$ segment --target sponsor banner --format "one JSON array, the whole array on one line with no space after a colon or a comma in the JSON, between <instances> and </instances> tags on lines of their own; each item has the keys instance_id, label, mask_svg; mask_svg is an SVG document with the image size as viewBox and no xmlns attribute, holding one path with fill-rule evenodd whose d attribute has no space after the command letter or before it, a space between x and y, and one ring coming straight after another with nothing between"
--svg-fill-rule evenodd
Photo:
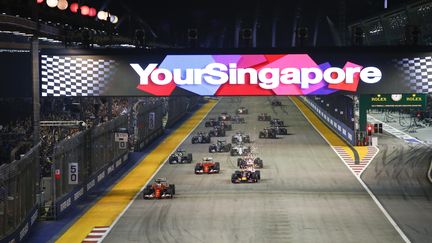
<instances>
[{"instance_id":1,"label":"sponsor banner","mask_svg":"<svg viewBox=\"0 0 432 243\"><path fill-rule=\"evenodd\" d=\"M37 208L34 208L27 214L25 219L23 219L22 223L11 233L6 236L5 237L0 239L1 242L25 242L28 235L37 218L39 212Z\"/></svg>"},{"instance_id":2,"label":"sponsor banner","mask_svg":"<svg viewBox=\"0 0 432 243\"><path fill-rule=\"evenodd\" d=\"M376 95L370 95L367 100L367 104L369 108L411 108L426 109L426 102L427 98L425 94L378 94Z\"/></svg>"},{"instance_id":3,"label":"sponsor banner","mask_svg":"<svg viewBox=\"0 0 432 243\"><path fill-rule=\"evenodd\" d=\"M339 49L302 51L296 50L281 53L237 53L221 54L217 53L201 54L158 52L145 52L126 50L75 51L59 50L43 51L41 55L41 88L42 96L163 96L196 94L205 96L310 95L324 95L334 93L350 94L407 93L427 93L432 91L432 52L426 50L376 49Z\"/></svg>"}]
</instances>

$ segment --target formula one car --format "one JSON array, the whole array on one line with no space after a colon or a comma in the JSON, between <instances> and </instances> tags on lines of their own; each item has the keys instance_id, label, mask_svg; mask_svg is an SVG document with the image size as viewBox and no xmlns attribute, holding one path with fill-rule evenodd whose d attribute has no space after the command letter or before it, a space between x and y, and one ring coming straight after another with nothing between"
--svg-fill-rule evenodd
<instances>
[{"instance_id":1,"label":"formula one car","mask_svg":"<svg viewBox=\"0 0 432 243\"><path fill-rule=\"evenodd\" d=\"M232 136L231 141L233 143L248 143L252 142L250 140L250 136L241 132L237 132L236 134Z\"/></svg>"},{"instance_id":2,"label":"formula one car","mask_svg":"<svg viewBox=\"0 0 432 243\"><path fill-rule=\"evenodd\" d=\"M248 109L244 107L239 107L236 111L236 113L237 115L242 114L248 114Z\"/></svg>"},{"instance_id":3,"label":"formula one car","mask_svg":"<svg viewBox=\"0 0 432 243\"><path fill-rule=\"evenodd\" d=\"M170 155L169 159L169 163L171 164L184 163L191 163L192 161L192 154L190 153L186 153L185 149L179 148L177 151Z\"/></svg>"},{"instance_id":4,"label":"formula one car","mask_svg":"<svg viewBox=\"0 0 432 243\"><path fill-rule=\"evenodd\" d=\"M213 144L209 146L209 153L224 152L230 152L232 147L232 144L228 143L226 143L226 140L218 140L216 144Z\"/></svg>"},{"instance_id":5,"label":"formula one car","mask_svg":"<svg viewBox=\"0 0 432 243\"><path fill-rule=\"evenodd\" d=\"M143 193L143 199L166 199L164 198L172 199L175 194L175 185L173 184L168 184L165 178L159 178L155 180L155 181L152 185L148 185L144 188Z\"/></svg>"},{"instance_id":6,"label":"formula one car","mask_svg":"<svg viewBox=\"0 0 432 243\"><path fill-rule=\"evenodd\" d=\"M233 156L243 156L247 155L251 152L251 148L250 146L246 146L242 144L238 144L231 148L230 155Z\"/></svg>"},{"instance_id":7,"label":"formula one car","mask_svg":"<svg viewBox=\"0 0 432 243\"><path fill-rule=\"evenodd\" d=\"M220 126L214 126L212 130L209 131L208 136L211 137L225 137L226 133L225 129L224 129Z\"/></svg>"},{"instance_id":8,"label":"formula one car","mask_svg":"<svg viewBox=\"0 0 432 243\"><path fill-rule=\"evenodd\" d=\"M214 162L212 158L208 157L204 157L202 162L200 162L195 165L195 174L201 174L205 173L209 174L218 173L220 172L220 163L218 162Z\"/></svg>"},{"instance_id":9,"label":"formula one car","mask_svg":"<svg viewBox=\"0 0 432 243\"><path fill-rule=\"evenodd\" d=\"M228 131L232 131L232 124L228 123L230 122L224 121L219 121L219 124L217 124L225 130Z\"/></svg>"},{"instance_id":10,"label":"formula one car","mask_svg":"<svg viewBox=\"0 0 432 243\"><path fill-rule=\"evenodd\" d=\"M278 135L288 135L287 129L283 127L276 126L274 127L269 128L271 129Z\"/></svg>"},{"instance_id":11,"label":"formula one car","mask_svg":"<svg viewBox=\"0 0 432 243\"><path fill-rule=\"evenodd\" d=\"M269 121L271 120L271 116L266 113L260 113L262 114L258 115L258 121Z\"/></svg>"},{"instance_id":12,"label":"formula one car","mask_svg":"<svg viewBox=\"0 0 432 243\"><path fill-rule=\"evenodd\" d=\"M265 128L264 130L259 132L259 138L266 138L275 139L277 138L277 134L275 130L270 128Z\"/></svg>"},{"instance_id":13,"label":"formula one car","mask_svg":"<svg viewBox=\"0 0 432 243\"><path fill-rule=\"evenodd\" d=\"M218 120L221 121L230 121L232 117L231 115L230 115L226 112L222 112L220 116L219 114Z\"/></svg>"},{"instance_id":14,"label":"formula one car","mask_svg":"<svg viewBox=\"0 0 432 243\"><path fill-rule=\"evenodd\" d=\"M260 171L252 169L253 170L244 170L236 171L232 174L231 178L231 182L234 183L257 183L260 179Z\"/></svg>"},{"instance_id":15,"label":"formula one car","mask_svg":"<svg viewBox=\"0 0 432 243\"><path fill-rule=\"evenodd\" d=\"M232 123L235 124L243 124L245 123L245 119L244 118L237 115L234 115L231 120Z\"/></svg>"},{"instance_id":16,"label":"formula one car","mask_svg":"<svg viewBox=\"0 0 432 243\"><path fill-rule=\"evenodd\" d=\"M263 160L258 157L254 158L250 156L247 156L243 158L238 158L237 163L238 167L242 169L245 169L250 167L257 168L263 168Z\"/></svg>"},{"instance_id":17,"label":"formula one car","mask_svg":"<svg viewBox=\"0 0 432 243\"><path fill-rule=\"evenodd\" d=\"M193 136L191 140L192 144L201 143L210 143L211 141L211 140L210 136L207 135L202 132L198 132L197 134Z\"/></svg>"},{"instance_id":18,"label":"formula one car","mask_svg":"<svg viewBox=\"0 0 432 243\"><path fill-rule=\"evenodd\" d=\"M281 101L277 100L278 99L274 99L271 101L271 105L274 106L282 106L282 105Z\"/></svg>"},{"instance_id":19,"label":"formula one car","mask_svg":"<svg viewBox=\"0 0 432 243\"><path fill-rule=\"evenodd\" d=\"M279 119L273 119L269 121L271 127L272 126L276 126L283 127L284 125L284 121L283 121Z\"/></svg>"},{"instance_id":20,"label":"formula one car","mask_svg":"<svg viewBox=\"0 0 432 243\"><path fill-rule=\"evenodd\" d=\"M219 121L215 120L217 119L211 118L209 120L205 122L205 127L213 127L219 125Z\"/></svg>"}]
</instances>

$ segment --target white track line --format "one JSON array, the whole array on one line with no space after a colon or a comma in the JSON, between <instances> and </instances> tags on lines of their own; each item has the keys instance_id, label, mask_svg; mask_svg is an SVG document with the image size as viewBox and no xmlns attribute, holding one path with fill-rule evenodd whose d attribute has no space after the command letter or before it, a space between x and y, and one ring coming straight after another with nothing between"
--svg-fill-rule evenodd
<instances>
[{"instance_id":1,"label":"white track line","mask_svg":"<svg viewBox=\"0 0 432 243\"><path fill-rule=\"evenodd\" d=\"M145 187L153 178L165 164L167 161L169 156L168 154L167 158L158 168L152 175L149 179L143 186L136 194L126 207L116 218L111 225L110 225L108 230L104 236L100 241L100 242L104 242L103 241L108 234L109 236L109 234L112 229L120 219L130 207ZM184 138L171 152L171 153L175 152L180 145L189 137L191 133L195 131L195 130L207 116L217 105L219 103L220 99L219 99L215 105L209 110L197 124Z\"/></svg>"},{"instance_id":2,"label":"white track line","mask_svg":"<svg viewBox=\"0 0 432 243\"><path fill-rule=\"evenodd\" d=\"M344 163L348 168L350 171L368 193L370 196L387 219L399 234L403 240L407 243L412 243L409 239L393 219L379 201L373 193L362 180L360 177L356 175L354 171L350 169L348 165ZM343 162L343 158L339 156L337 152L329 142L324 136L315 126L308 118L298 106L295 102L291 100L298 109L313 127L329 145Z\"/></svg>"},{"instance_id":3,"label":"white track line","mask_svg":"<svg viewBox=\"0 0 432 243\"><path fill-rule=\"evenodd\" d=\"M432 170L432 160L428 171L428 175L427 176L430 182L432 183L432 174L431 176Z\"/></svg>"}]
</instances>

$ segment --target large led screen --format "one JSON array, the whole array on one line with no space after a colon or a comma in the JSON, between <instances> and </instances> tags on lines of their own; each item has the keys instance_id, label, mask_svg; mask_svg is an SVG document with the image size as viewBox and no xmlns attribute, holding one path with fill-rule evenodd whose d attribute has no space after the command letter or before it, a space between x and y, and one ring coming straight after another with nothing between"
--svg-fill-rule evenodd
<instances>
[{"instance_id":1,"label":"large led screen","mask_svg":"<svg viewBox=\"0 0 432 243\"><path fill-rule=\"evenodd\" d=\"M193 94L211 96L252 96L275 95L323 95L335 93L346 94L405 93L429 93L432 89L432 52L422 50L376 49L326 49L302 51L298 50L271 52L223 52L193 53L174 51L155 52L139 50L87 50L75 51L65 50L43 51L41 55L41 88L42 96L164 96Z\"/></svg>"}]
</instances>

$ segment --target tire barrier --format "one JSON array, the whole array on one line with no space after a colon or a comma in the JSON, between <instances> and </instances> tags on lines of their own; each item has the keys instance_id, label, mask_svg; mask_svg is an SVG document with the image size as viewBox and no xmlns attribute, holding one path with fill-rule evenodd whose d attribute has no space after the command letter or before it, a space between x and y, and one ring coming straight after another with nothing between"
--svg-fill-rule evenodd
<instances>
[{"instance_id":1,"label":"tire barrier","mask_svg":"<svg viewBox=\"0 0 432 243\"><path fill-rule=\"evenodd\" d=\"M146 99L138 101L133 108L133 121L134 133L133 138L134 150L138 151L142 150L145 146L149 144L154 140L162 135L164 131L163 125L163 121L164 109L163 102L159 100L152 102L148 102Z\"/></svg>"},{"instance_id":2,"label":"tire barrier","mask_svg":"<svg viewBox=\"0 0 432 243\"><path fill-rule=\"evenodd\" d=\"M36 220L38 215L38 211L36 194L38 193L37 185L39 181L39 149L40 145L34 147L21 158L8 164L4 164L0 166L0 242L19 242L24 241L30 228Z\"/></svg>"},{"instance_id":3,"label":"tire barrier","mask_svg":"<svg viewBox=\"0 0 432 243\"><path fill-rule=\"evenodd\" d=\"M64 140L55 146L53 156L53 167L51 181L53 189L52 189L51 203L54 207L50 213L53 218L60 218L72 204L82 198L95 186L96 182L101 182L105 175L111 173L115 169L111 167L107 174L106 170L120 159L124 161L123 157L127 157L129 151L127 147L120 148L119 143L115 142L114 135L115 132L127 127L128 123L128 118L126 114L118 117L99 126L81 132L68 139ZM93 178L97 176L96 180Z\"/></svg>"}]
</instances>

